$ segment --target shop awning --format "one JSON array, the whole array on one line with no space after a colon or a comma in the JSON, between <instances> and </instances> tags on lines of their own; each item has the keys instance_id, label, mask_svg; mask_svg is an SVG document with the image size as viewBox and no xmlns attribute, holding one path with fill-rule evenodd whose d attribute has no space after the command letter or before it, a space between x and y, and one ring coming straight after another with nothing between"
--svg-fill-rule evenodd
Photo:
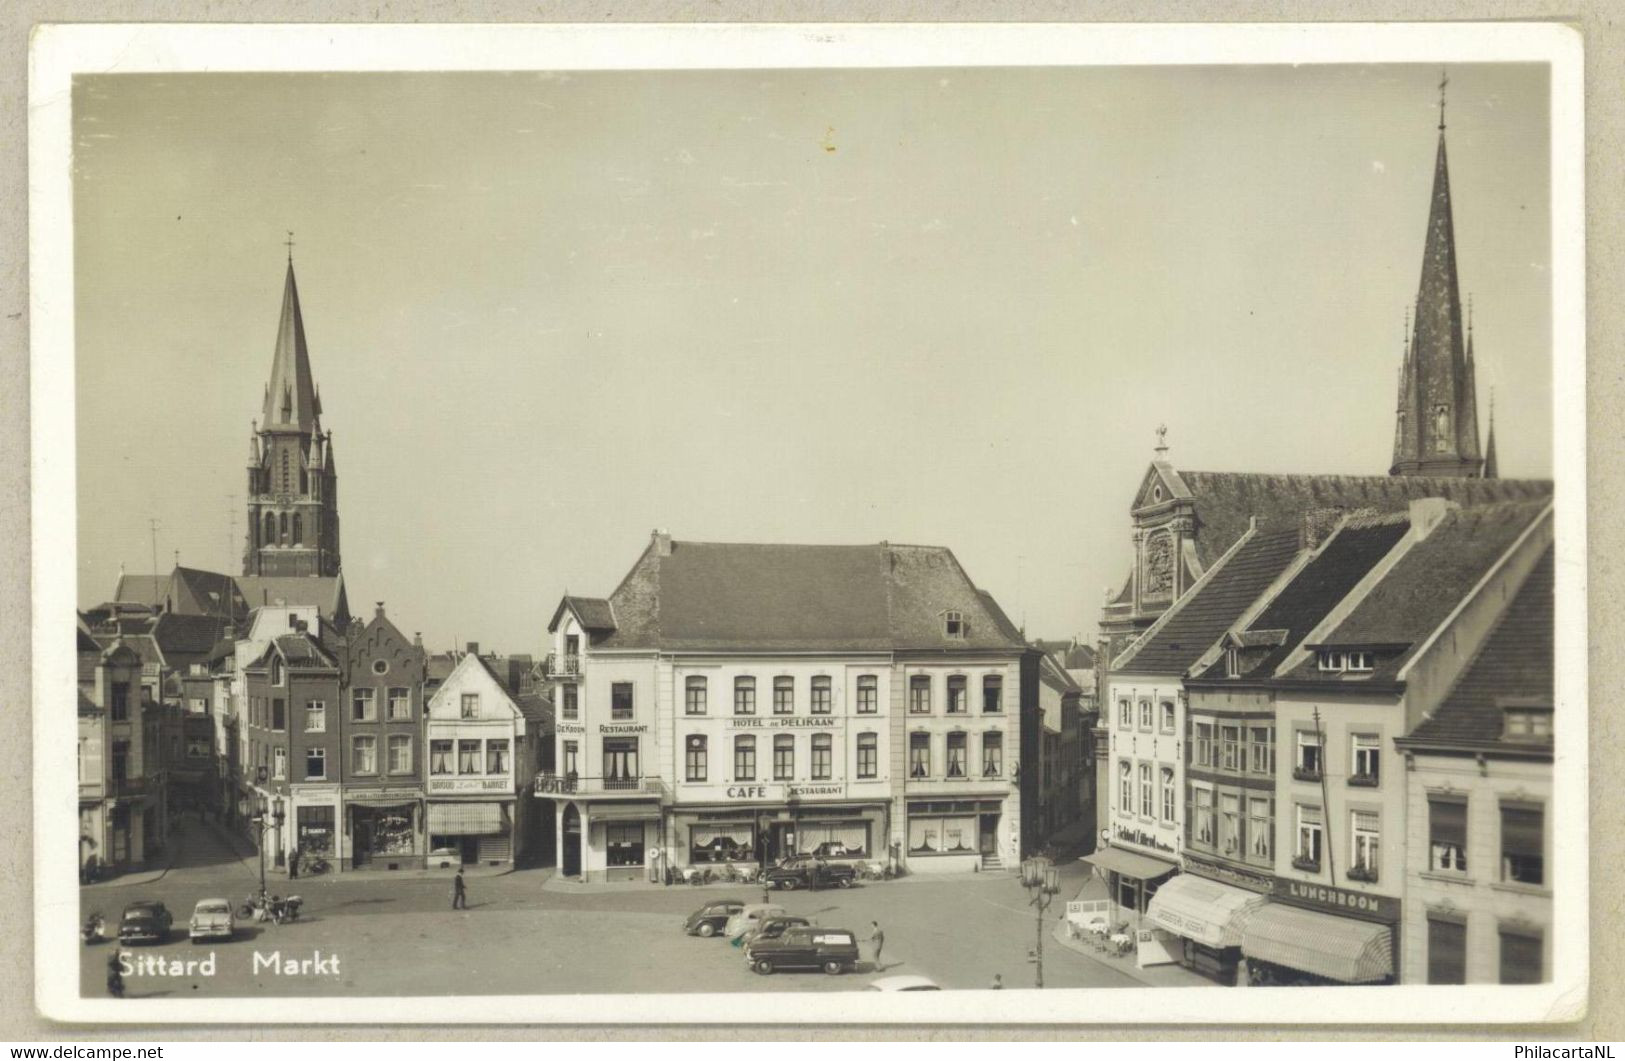
<instances>
[{"instance_id":1,"label":"shop awning","mask_svg":"<svg viewBox=\"0 0 1625 1061\"><path fill-rule=\"evenodd\" d=\"M1135 879L1146 880L1154 879L1172 872L1177 868L1173 863L1114 847L1107 847L1081 859L1101 871L1112 872Z\"/></svg>"},{"instance_id":2,"label":"shop awning","mask_svg":"<svg viewBox=\"0 0 1625 1061\"><path fill-rule=\"evenodd\" d=\"M427 832L432 835L454 836L459 835L499 835L506 831L500 803L428 803Z\"/></svg>"},{"instance_id":3,"label":"shop awning","mask_svg":"<svg viewBox=\"0 0 1625 1061\"><path fill-rule=\"evenodd\" d=\"M660 808L658 804L612 803L594 805L589 804L585 812L588 822L605 821L633 821L656 820L660 817Z\"/></svg>"},{"instance_id":4,"label":"shop awning","mask_svg":"<svg viewBox=\"0 0 1625 1061\"><path fill-rule=\"evenodd\" d=\"M1314 912L1272 902L1252 914L1242 931L1242 947L1244 955L1345 983L1373 982L1393 974L1391 931L1388 925Z\"/></svg>"},{"instance_id":5,"label":"shop awning","mask_svg":"<svg viewBox=\"0 0 1625 1061\"><path fill-rule=\"evenodd\" d=\"M1153 923L1178 935L1216 949L1241 946L1242 931L1253 912L1267 904L1266 896L1186 873L1175 877L1162 884L1151 900L1146 914Z\"/></svg>"},{"instance_id":6,"label":"shop awning","mask_svg":"<svg viewBox=\"0 0 1625 1061\"><path fill-rule=\"evenodd\" d=\"M411 798L368 797L346 796L345 801L346 805L385 809L398 808L408 808L414 806L418 800Z\"/></svg>"}]
</instances>

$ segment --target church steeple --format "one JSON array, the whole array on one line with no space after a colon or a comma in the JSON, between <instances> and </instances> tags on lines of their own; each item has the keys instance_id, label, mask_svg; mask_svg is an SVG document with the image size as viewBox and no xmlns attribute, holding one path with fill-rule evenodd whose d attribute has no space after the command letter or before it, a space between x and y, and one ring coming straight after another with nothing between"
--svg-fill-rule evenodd
<instances>
[{"instance_id":1,"label":"church steeple","mask_svg":"<svg viewBox=\"0 0 1625 1061\"><path fill-rule=\"evenodd\" d=\"M267 430L297 430L308 435L316 424L319 412L311 370L293 264L290 257L287 266L282 304L273 362L266 392L263 419Z\"/></svg>"},{"instance_id":2,"label":"church steeple","mask_svg":"<svg viewBox=\"0 0 1625 1061\"><path fill-rule=\"evenodd\" d=\"M336 470L332 456L332 435L321 427L321 403L313 381L291 253L292 233L272 369L263 395L263 420L253 423L248 476L248 524L243 574L266 576L331 576L339 574L340 565Z\"/></svg>"},{"instance_id":3,"label":"church steeple","mask_svg":"<svg viewBox=\"0 0 1625 1061\"><path fill-rule=\"evenodd\" d=\"M1395 441L1391 474L1477 477L1483 468L1477 425L1474 371L1469 344L1465 341L1457 269L1445 134L1444 78L1441 82L1439 133L1432 194L1413 326L1400 382Z\"/></svg>"}]
</instances>

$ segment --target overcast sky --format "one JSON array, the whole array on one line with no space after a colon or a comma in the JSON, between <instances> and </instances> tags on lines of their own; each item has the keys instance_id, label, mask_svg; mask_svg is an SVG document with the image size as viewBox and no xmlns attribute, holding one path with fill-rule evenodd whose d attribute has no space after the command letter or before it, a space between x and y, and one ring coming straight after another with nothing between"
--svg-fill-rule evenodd
<instances>
[{"instance_id":1,"label":"overcast sky","mask_svg":"<svg viewBox=\"0 0 1625 1061\"><path fill-rule=\"evenodd\" d=\"M1130 556L1128 508L1162 422L1181 469L1384 474L1389 464L1404 309L1416 294L1437 132L1437 68L1379 66L684 73L112 76L80 79L74 96L80 604L109 599L119 570L152 569L148 518L158 519L157 561L240 573L246 456L273 350L290 228L306 329L339 472L344 571L356 613L383 599L397 622L438 648L469 639L509 652L537 651L560 593L609 594L658 525L680 540L944 544L1034 637L1092 632L1106 585L1122 582ZM1548 77L1543 65L1452 67L1448 130L1460 278L1475 300L1481 418L1495 387L1497 447L1504 476L1551 475Z\"/></svg>"}]
</instances>

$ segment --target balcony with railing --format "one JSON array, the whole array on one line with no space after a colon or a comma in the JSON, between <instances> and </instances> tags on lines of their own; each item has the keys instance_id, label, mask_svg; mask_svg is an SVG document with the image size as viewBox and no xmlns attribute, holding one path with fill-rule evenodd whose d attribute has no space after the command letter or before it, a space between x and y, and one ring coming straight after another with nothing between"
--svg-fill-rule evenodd
<instances>
[{"instance_id":1,"label":"balcony with railing","mask_svg":"<svg viewBox=\"0 0 1625 1061\"><path fill-rule=\"evenodd\" d=\"M546 676L550 679L573 681L579 679L581 671L581 655L571 653L549 653L546 658L544 668Z\"/></svg>"},{"instance_id":2,"label":"balcony with railing","mask_svg":"<svg viewBox=\"0 0 1625 1061\"><path fill-rule=\"evenodd\" d=\"M537 774L534 783L534 794L540 797L569 796L597 799L636 799L665 798L668 789L659 777L593 777L570 774Z\"/></svg>"}]
</instances>

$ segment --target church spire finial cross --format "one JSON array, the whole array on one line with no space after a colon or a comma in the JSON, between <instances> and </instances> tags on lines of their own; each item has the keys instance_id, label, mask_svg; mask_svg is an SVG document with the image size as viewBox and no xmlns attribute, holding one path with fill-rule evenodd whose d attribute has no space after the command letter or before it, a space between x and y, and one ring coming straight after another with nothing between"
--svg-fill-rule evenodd
<instances>
[{"instance_id":1,"label":"church spire finial cross","mask_svg":"<svg viewBox=\"0 0 1625 1061\"><path fill-rule=\"evenodd\" d=\"M287 260L291 265L291 251L294 243L292 230L287 230L287 238L284 242L287 249Z\"/></svg>"},{"instance_id":2,"label":"church spire finial cross","mask_svg":"<svg viewBox=\"0 0 1625 1061\"><path fill-rule=\"evenodd\" d=\"M1441 69L1441 80L1439 84L1439 122L1438 129L1442 132L1446 127L1445 117L1446 105L1446 90L1448 83L1448 75L1446 70Z\"/></svg>"},{"instance_id":3,"label":"church spire finial cross","mask_svg":"<svg viewBox=\"0 0 1625 1061\"><path fill-rule=\"evenodd\" d=\"M1156 433L1158 441L1155 451L1160 457L1166 454L1169 448L1166 442L1166 437L1168 429L1164 423L1156 429Z\"/></svg>"}]
</instances>

